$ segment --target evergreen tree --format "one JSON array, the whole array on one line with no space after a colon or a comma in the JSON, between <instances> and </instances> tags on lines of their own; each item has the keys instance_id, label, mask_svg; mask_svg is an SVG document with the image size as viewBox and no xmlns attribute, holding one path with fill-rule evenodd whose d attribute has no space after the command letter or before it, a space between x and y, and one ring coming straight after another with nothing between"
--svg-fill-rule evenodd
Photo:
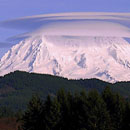
<instances>
[{"instance_id":1,"label":"evergreen tree","mask_svg":"<svg viewBox=\"0 0 130 130\"><path fill-rule=\"evenodd\" d=\"M43 105L41 99L37 96L33 96L30 102L29 103L26 111L22 118L22 129L25 130L40 130L44 129L44 128L41 115L42 113L42 109Z\"/></svg>"},{"instance_id":2,"label":"evergreen tree","mask_svg":"<svg viewBox=\"0 0 130 130\"><path fill-rule=\"evenodd\" d=\"M60 104L61 116L59 127L59 129L64 130L68 129L69 130L68 128L72 127L70 126L69 125L70 121L69 120L70 116L69 115L69 107L70 109L69 102L68 101L66 91L65 93L64 89L62 89L58 91L57 95L57 99Z\"/></svg>"},{"instance_id":3,"label":"evergreen tree","mask_svg":"<svg viewBox=\"0 0 130 130\"><path fill-rule=\"evenodd\" d=\"M111 122L113 129L116 129L121 130L122 128L124 117L125 111L125 102L123 98L123 96L122 98L119 94L115 93L112 92L109 87L106 87L102 94L102 96L107 106L107 111L108 109L111 118Z\"/></svg>"},{"instance_id":4,"label":"evergreen tree","mask_svg":"<svg viewBox=\"0 0 130 130\"><path fill-rule=\"evenodd\" d=\"M86 123L87 123L88 127L87 129L90 130L110 130L110 125L109 127L110 123L109 125L110 121L110 119L108 111L107 111L105 102L103 101L101 97L96 90L94 91L89 92L88 97L88 111L87 109L88 115L88 119Z\"/></svg>"},{"instance_id":5,"label":"evergreen tree","mask_svg":"<svg viewBox=\"0 0 130 130\"><path fill-rule=\"evenodd\" d=\"M74 125L75 123L74 127L75 125L75 129L80 129L87 128L87 122L86 124L88 117L88 111L87 113L88 108L87 95L85 91L82 91L79 96L79 94L75 94L74 100L74 104L73 108L74 114L73 113L74 117L73 121L74 119Z\"/></svg>"},{"instance_id":6,"label":"evergreen tree","mask_svg":"<svg viewBox=\"0 0 130 130\"><path fill-rule=\"evenodd\" d=\"M23 129L24 130L129 130L130 128L130 103L125 101L124 98L117 94L111 91L109 87L106 87L104 91L103 91L101 96L96 90L91 91L87 94L85 90L80 93L73 94L69 92L66 93L64 90L60 90L57 94L55 98L54 96L53 98L48 95L44 103L43 102L38 96L33 96L31 100L28 105L27 109L23 115L22 118L22 127L18 127Z\"/></svg>"},{"instance_id":7,"label":"evergreen tree","mask_svg":"<svg viewBox=\"0 0 130 130\"><path fill-rule=\"evenodd\" d=\"M46 105L43 107L45 107L44 111L45 119L44 117L45 121L45 130L57 130L58 128L58 127L60 120L61 115L60 112L60 105L57 99L58 98L54 98L52 101L51 98L52 97L48 96L46 101L44 105Z\"/></svg>"}]
</instances>

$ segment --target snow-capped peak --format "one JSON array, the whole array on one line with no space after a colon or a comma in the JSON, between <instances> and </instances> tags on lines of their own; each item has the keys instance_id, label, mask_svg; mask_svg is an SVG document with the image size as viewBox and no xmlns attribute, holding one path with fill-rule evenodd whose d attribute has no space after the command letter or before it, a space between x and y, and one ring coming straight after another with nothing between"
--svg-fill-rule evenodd
<instances>
[{"instance_id":1,"label":"snow-capped peak","mask_svg":"<svg viewBox=\"0 0 130 130\"><path fill-rule=\"evenodd\" d=\"M22 35L28 37L24 39L14 46L4 55L0 61L0 75L4 75L10 72L17 70L21 70L25 71L32 72L55 75L70 78L68 79L92 78L96 78L110 82L123 81L130 81L130 43L129 45L130 29L128 25L130 17L129 13L123 17L123 14L115 14L115 18L111 15L106 14L106 16L101 15L102 19L104 16L105 20L101 20L99 15L95 14L95 19L93 20L90 14L85 13L80 16L75 14L72 18L68 14L59 17L57 16L50 16L51 21L46 23L45 21L50 17L43 18L43 25L29 33Z\"/></svg>"}]
</instances>

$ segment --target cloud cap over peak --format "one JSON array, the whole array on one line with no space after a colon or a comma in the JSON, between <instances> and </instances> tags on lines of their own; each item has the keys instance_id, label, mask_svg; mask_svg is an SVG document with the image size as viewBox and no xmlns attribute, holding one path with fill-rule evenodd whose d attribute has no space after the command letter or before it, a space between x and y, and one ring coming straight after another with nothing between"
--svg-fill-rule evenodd
<instances>
[{"instance_id":1,"label":"cloud cap over peak","mask_svg":"<svg viewBox=\"0 0 130 130\"><path fill-rule=\"evenodd\" d=\"M121 37L130 37L130 13L87 13L83 12L85 13L65 13L53 14L41 15L25 17L17 19L6 21L0 23L0 26L5 27L17 29L21 29L25 30L29 32L29 35L60 35L79 36L102 36Z\"/></svg>"}]
</instances>

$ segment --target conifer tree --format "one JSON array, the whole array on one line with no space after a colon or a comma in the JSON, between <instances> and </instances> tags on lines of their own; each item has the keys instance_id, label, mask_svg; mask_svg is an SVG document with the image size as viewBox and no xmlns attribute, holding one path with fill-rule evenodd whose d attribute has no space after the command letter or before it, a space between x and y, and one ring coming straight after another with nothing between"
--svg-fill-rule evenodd
<instances>
[{"instance_id":1,"label":"conifer tree","mask_svg":"<svg viewBox=\"0 0 130 130\"><path fill-rule=\"evenodd\" d=\"M42 107L43 105L41 99L37 96L33 96L27 107L27 109L25 113L22 118L22 129L25 130L39 130L37 129L42 130L43 128L43 124L41 119L42 119L41 115L42 111Z\"/></svg>"},{"instance_id":2,"label":"conifer tree","mask_svg":"<svg viewBox=\"0 0 130 130\"><path fill-rule=\"evenodd\" d=\"M80 129L88 127L87 126L87 122L86 124L88 117L88 111L87 113L88 108L87 95L85 91L83 91L79 94L81 95L75 94L73 111L75 112L74 115L74 119L75 123L74 121L75 125L75 129Z\"/></svg>"},{"instance_id":3,"label":"conifer tree","mask_svg":"<svg viewBox=\"0 0 130 130\"><path fill-rule=\"evenodd\" d=\"M101 97L96 90L94 91L89 92L88 97L88 111L87 109L88 115L88 119L86 123L87 123L88 127L87 129L92 130L110 130L109 124L110 120L109 114L106 108L106 104L105 103L102 99Z\"/></svg>"},{"instance_id":4,"label":"conifer tree","mask_svg":"<svg viewBox=\"0 0 130 130\"><path fill-rule=\"evenodd\" d=\"M23 129L24 130L129 130L130 128L130 103L125 101L123 97L116 93L112 92L110 88L106 87L102 93L101 95L95 90L91 91L87 94L85 90L80 93L73 94L69 92L66 93L63 89L59 91L55 97L51 97L49 94L44 102L37 96L33 96L31 100L28 105L27 109L23 115L22 118L22 127L18 127Z\"/></svg>"},{"instance_id":5,"label":"conifer tree","mask_svg":"<svg viewBox=\"0 0 130 130\"><path fill-rule=\"evenodd\" d=\"M65 130L70 127L69 124L69 119L68 121L69 117L69 103L67 97L67 95L64 89L62 89L58 91L57 95L57 99L60 104L61 115L61 119L60 122L59 127L61 130Z\"/></svg>"},{"instance_id":6,"label":"conifer tree","mask_svg":"<svg viewBox=\"0 0 130 130\"><path fill-rule=\"evenodd\" d=\"M60 110L60 105L57 99L58 98L54 98L52 101L51 98L52 97L48 96L46 101L44 105L45 105L44 114L45 112L45 129L48 130L57 130L58 128L58 127L60 120L61 115Z\"/></svg>"},{"instance_id":7,"label":"conifer tree","mask_svg":"<svg viewBox=\"0 0 130 130\"><path fill-rule=\"evenodd\" d=\"M119 94L115 93L112 92L109 87L106 87L102 94L103 99L105 102L107 106L107 110L108 110L110 115L112 127L112 129L116 129L121 130L122 128L123 123L122 125L122 123L124 119L125 109L125 102L123 98L123 96L122 98Z\"/></svg>"}]
</instances>

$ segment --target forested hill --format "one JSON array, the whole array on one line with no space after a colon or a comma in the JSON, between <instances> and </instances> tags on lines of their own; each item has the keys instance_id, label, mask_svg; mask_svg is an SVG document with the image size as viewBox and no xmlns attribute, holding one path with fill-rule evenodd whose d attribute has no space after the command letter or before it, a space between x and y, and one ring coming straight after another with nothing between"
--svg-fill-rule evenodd
<instances>
[{"instance_id":1,"label":"forested hill","mask_svg":"<svg viewBox=\"0 0 130 130\"><path fill-rule=\"evenodd\" d=\"M13 109L14 110L20 109L24 109L26 105L34 93L35 94L39 95L41 98L45 99L45 97L49 94L52 96L54 96L57 91L62 88L63 88L67 91L76 92L78 92L84 89L85 90L88 92L88 91L92 89L97 89L100 93L106 86L110 86L113 91L118 92L126 98L130 96L130 82L122 82L113 84L109 83L96 79L75 80L68 80L68 79L55 76L40 74L30 73L18 71L16 71L13 73L8 74L3 77L0 77L0 105L3 106L7 106Z\"/></svg>"}]
</instances>

